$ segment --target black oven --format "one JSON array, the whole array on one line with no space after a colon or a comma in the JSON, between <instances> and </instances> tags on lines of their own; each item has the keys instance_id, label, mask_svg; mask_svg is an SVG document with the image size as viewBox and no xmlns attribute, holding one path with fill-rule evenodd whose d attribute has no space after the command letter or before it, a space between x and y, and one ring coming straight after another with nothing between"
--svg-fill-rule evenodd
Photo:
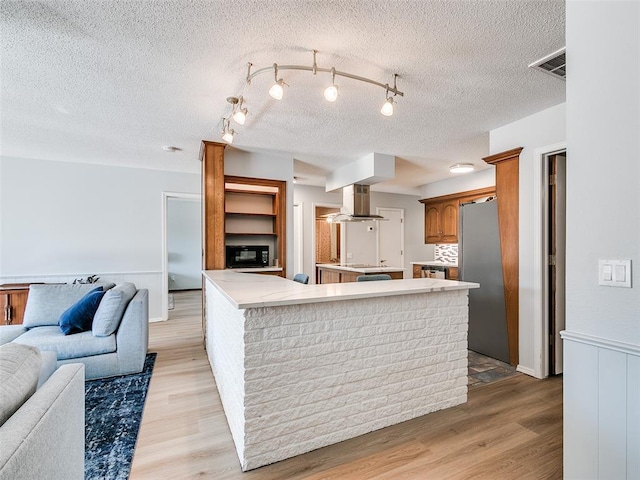
<instances>
[{"instance_id":1,"label":"black oven","mask_svg":"<svg viewBox=\"0 0 640 480\"><path fill-rule=\"evenodd\" d=\"M248 268L265 267L269 266L269 247L262 245L253 246L239 245L226 245L226 268Z\"/></svg>"}]
</instances>

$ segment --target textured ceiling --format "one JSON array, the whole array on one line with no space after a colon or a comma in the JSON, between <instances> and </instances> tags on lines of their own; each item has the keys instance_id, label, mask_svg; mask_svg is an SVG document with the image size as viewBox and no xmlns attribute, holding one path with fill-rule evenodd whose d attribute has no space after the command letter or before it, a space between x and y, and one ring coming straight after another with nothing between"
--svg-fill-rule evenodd
<instances>
[{"instance_id":1,"label":"textured ceiling","mask_svg":"<svg viewBox=\"0 0 640 480\"><path fill-rule=\"evenodd\" d=\"M302 183L321 183L323 173L373 152L396 155L396 179L377 186L378 191L415 192L417 186L448 177L447 165L468 161L482 167L481 157L488 154L488 130L565 101L565 82L526 67L529 63L564 46L564 1L373 1L369 0L273 1L244 0L228 1L1 1L2 55L0 69L2 112L0 130L1 154L7 156L126 165L190 172L199 172L198 154L201 139L220 141L221 118L231 111L226 96L244 94L250 114L245 125L236 127L235 149L281 153L295 158L295 173ZM274 75L259 75L247 86L244 81L247 62L253 62L254 70L274 63L312 65L312 49L318 49L317 66L345 71L386 83L399 73L398 88L404 92L391 118L378 113L385 96L382 88L337 76L341 96L336 103L327 103L321 95L331 76L301 71L281 71L287 85L284 100L274 101L267 93ZM175 145L183 150L173 153L162 152L162 145Z\"/></svg>"}]
</instances>

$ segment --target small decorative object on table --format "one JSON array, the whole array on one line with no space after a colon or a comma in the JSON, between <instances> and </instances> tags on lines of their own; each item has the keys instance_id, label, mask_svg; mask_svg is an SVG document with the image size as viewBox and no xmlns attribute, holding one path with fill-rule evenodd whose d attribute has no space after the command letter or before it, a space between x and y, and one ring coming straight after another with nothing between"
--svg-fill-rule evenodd
<instances>
[{"instance_id":1,"label":"small decorative object on table","mask_svg":"<svg viewBox=\"0 0 640 480\"><path fill-rule=\"evenodd\" d=\"M90 275L92 276L88 276L86 279L80 278L74 279L73 284L91 284L95 283L101 278L95 275Z\"/></svg>"}]
</instances>

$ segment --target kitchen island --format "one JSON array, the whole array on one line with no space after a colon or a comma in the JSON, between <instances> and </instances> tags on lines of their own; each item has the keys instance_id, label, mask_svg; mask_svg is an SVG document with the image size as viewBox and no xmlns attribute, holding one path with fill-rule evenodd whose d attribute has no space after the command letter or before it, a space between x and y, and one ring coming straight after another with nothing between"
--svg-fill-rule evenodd
<instances>
[{"instance_id":1,"label":"kitchen island","mask_svg":"<svg viewBox=\"0 0 640 480\"><path fill-rule=\"evenodd\" d=\"M402 279L404 275L404 269L399 267L381 266L366 264L359 264L351 263L341 264L335 263L333 264L316 264L316 283L320 284L333 283L338 283L355 282L357 277L361 275L386 274L390 275L392 279Z\"/></svg>"},{"instance_id":2,"label":"kitchen island","mask_svg":"<svg viewBox=\"0 0 640 480\"><path fill-rule=\"evenodd\" d=\"M278 277L218 270L203 272L205 283L205 337L207 353L242 468L246 471L372 431L465 402L467 393L467 352L468 290L479 284L430 279L422 279L318 285L305 285Z\"/></svg>"}]
</instances>

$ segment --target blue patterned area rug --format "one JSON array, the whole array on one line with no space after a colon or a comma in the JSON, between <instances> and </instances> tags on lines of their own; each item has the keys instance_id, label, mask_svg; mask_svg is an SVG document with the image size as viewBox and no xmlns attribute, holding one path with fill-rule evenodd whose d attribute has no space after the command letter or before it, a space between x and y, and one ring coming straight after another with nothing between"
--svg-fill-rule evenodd
<instances>
[{"instance_id":1,"label":"blue patterned area rug","mask_svg":"<svg viewBox=\"0 0 640 480\"><path fill-rule=\"evenodd\" d=\"M142 373L95 380L85 381L85 480L124 480L128 479L148 388L157 353L150 353L146 357Z\"/></svg>"}]
</instances>

